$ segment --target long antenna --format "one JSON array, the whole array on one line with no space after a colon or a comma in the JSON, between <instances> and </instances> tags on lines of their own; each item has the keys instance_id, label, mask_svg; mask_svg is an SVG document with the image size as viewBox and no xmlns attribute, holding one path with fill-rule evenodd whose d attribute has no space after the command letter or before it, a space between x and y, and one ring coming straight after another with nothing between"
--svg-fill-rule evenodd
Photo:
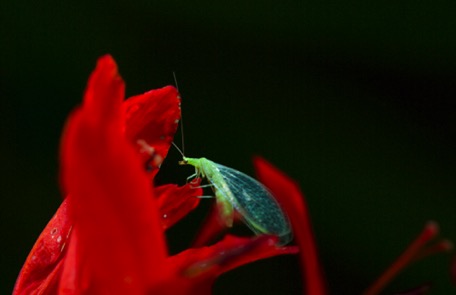
<instances>
[{"instance_id":1,"label":"long antenna","mask_svg":"<svg viewBox=\"0 0 456 295\"><path fill-rule=\"evenodd\" d=\"M184 154L178 146L173 142L172 143L173 145L178 151L182 156L184 159L185 157L185 155Z\"/></svg>"},{"instance_id":2,"label":"long antenna","mask_svg":"<svg viewBox=\"0 0 456 295\"><path fill-rule=\"evenodd\" d=\"M182 97L181 99L181 118L180 122L181 132L181 141L182 151L173 143L176 148L177 148L184 158L185 149L184 138L184 127L183 123L182 104ZM176 74L173 70L174 83L175 81L176 88L180 95L179 87L178 84L176 76Z\"/></svg>"}]
</instances>

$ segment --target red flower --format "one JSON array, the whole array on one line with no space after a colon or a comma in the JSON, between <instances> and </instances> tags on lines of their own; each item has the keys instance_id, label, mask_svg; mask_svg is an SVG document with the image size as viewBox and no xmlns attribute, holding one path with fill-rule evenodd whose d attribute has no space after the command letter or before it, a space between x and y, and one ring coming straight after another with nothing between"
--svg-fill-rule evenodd
<instances>
[{"instance_id":1,"label":"red flower","mask_svg":"<svg viewBox=\"0 0 456 295\"><path fill-rule=\"evenodd\" d=\"M163 232L173 225L198 205L201 190L189 184L180 188L175 185L153 186L153 180L161 163L167 154L180 118L180 100L177 90L170 86L124 100L124 83L118 74L116 64L110 56L103 56L89 79L83 103L69 118L62 140L61 153L61 174L62 188L66 196L59 209L41 234L28 257L17 280L13 294L210 294L214 280L221 274L247 263L277 255L297 253L299 248L306 295L325 295L326 290L304 198L297 184L280 171L261 158L254 159L258 177L272 192L289 216L298 246L278 247L276 237L267 235L250 238L244 238L227 235L220 241L210 246L208 242L223 229L213 214L199 234L193 247L173 256L168 254ZM364 294L378 294L391 279L410 262L450 247L448 241L440 240L430 246L438 231L435 223L430 223L405 252ZM429 288L424 286L409 292L421 294Z\"/></svg>"},{"instance_id":2,"label":"red flower","mask_svg":"<svg viewBox=\"0 0 456 295\"><path fill-rule=\"evenodd\" d=\"M264 236L253 238L241 238L228 235L215 245L189 249L172 257L168 255L163 232L198 205L201 189L196 189L188 185L181 187L169 185L154 188L152 181L162 161L166 156L180 117L180 100L176 89L170 86L128 99L124 102L124 83L118 74L116 64L110 56L103 56L99 61L89 80L82 106L73 112L67 124L62 141L61 156L61 175L62 185L66 198L39 238L27 259L16 283L14 294L209 294L213 282L218 275L246 263L260 259L282 254L297 253L297 247L279 247L275 245L276 237Z\"/></svg>"}]
</instances>

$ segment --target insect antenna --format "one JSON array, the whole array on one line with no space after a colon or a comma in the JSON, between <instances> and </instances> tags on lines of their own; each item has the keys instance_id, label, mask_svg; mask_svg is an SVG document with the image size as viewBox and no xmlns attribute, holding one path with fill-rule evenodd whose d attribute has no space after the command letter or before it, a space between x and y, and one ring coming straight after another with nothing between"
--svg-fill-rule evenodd
<instances>
[{"instance_id":1,"label":"insect antenna","mask_svg":"<svg viewBox=\"0 0 456 295\"><path fill-rule=\"evenodd\" d=\"M172 142L173 146L177 149L180 154L182 155L183 159L182 161L179 161L179 165L186 165L187 163L187 161L185 155L184 135L183 115L182 114L182 106L181 109L181 117L180 121L181 133L181 142L182 150L174 143L176 142ZM176 73L173 71L174 82L180 97L180 93L176 76Z\"/></svg>"},{"instance_id":2,"label":"insect antenna","mask_svg":"<svg viewBox=\"0 0 456 295\"><path fill-rule=\"evenodd\" d=\"M185 156L181 149L173 142L172 143L172 144L182 156L184 159L185 157Z\"/></svg>"},{"instance_id":3,"label":"insect antenna","mask_svg":"<svg viewBox=\"0 0 456 295\"><path fill-rule=\"evenodd\" d=\"M182 151L179 149L178 149L184 158L185 151L184 136L183 113L182 115L182 98L181 100L181 117L180 121L181 133L181 141ZM174 81L177 91L181 97L178 84L176 74L173 70L173 73ZM176 147L177 149L177 146Z\"/></svg>"}]
</instances>

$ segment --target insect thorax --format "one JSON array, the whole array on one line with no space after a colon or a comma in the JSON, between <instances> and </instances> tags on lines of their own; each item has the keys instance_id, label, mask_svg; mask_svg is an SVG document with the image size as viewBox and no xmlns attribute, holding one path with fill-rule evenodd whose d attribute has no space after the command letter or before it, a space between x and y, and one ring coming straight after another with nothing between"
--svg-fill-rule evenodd
<instances>
[{"instance_id":1,"label":"insect thorax","mask_svg":"<svg viewBox=\"0 0 456 295\"><path fill-rule=\"evenodd\" d=\"M195 167L196 172L200 177L205 178L209 181L211 181L220 177L220 173L216 165L213 161L206 159L208 158L201 157L203 158L185 158L186 163Z\"/></svg>"}]
</instances>

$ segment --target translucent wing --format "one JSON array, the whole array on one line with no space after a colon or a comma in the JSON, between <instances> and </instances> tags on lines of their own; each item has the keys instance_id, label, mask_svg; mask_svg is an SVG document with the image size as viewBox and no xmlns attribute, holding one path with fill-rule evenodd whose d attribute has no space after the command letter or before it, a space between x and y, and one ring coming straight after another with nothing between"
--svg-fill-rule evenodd
<instances>
[{"instance_id":1,"label":"translucent wing","mask_svg":"<svg viewBox=\"0 0 456 295\"><path fill-rule=\"evenodd\" d=\"M239 171L216 163L214 163L227 185L231 193L231 198L233 201L233 206L243 217L246 224L257 234L273 234L279 236L281 244L285 244L291 241L292 237L291 227L288 218L272 195L261 183L249 176ZM217 189L225 190L220 186L214 183Z\"/></svg>"}]
</instances>

